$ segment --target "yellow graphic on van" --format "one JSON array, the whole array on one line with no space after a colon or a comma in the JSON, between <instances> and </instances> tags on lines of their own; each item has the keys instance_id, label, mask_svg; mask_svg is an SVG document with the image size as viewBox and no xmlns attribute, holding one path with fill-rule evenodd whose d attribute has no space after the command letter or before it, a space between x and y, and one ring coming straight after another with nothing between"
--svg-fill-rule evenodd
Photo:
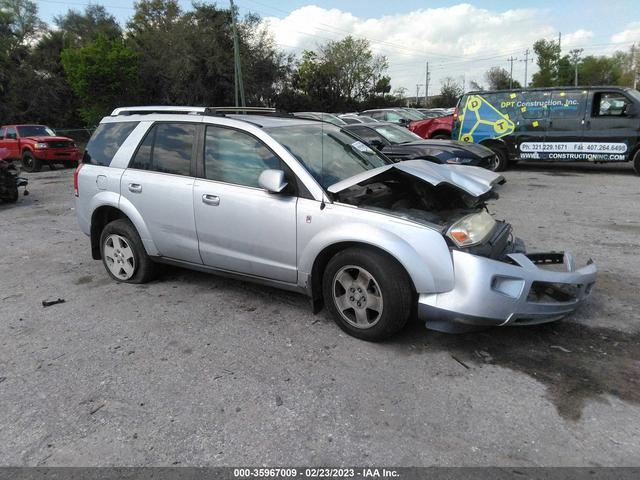
<instances>
[{"instance_id":1,"label":"yellow graphic on van","mask_svg":"<svg viewBox=\"0 0 640 480\"><path fill-rule=\"evenodd\" d=\"M466 101L459 119L460 123L459 140L472 143L481 141L488 138L500 138L514 132L515 126L508 116L498 110L480 95L470 95Z\"/></svg>"}]
</instances>

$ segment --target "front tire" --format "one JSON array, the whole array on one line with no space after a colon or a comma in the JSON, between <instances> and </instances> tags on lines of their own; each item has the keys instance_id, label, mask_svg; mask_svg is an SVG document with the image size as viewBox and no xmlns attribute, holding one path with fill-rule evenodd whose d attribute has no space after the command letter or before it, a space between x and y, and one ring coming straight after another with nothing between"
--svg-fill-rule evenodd
<instances>
[{"instance_id":1,"label":"front tire","mask_svg":"<svg viewBox=\"0 0 640 480\"><path fill-rule=\"evenodd\" d=\"M37 158L36 159L32 153L27 151L28 152L24 152L22 159L22 166L25 171L30 172L36 172L40 171L42 167L42 163Z\"/></svg>"},{"instance_id":2,"label":"front tire","mask_svg":"<svg viewBox=\"0 0 640 480\"><path fill-rule=\"evenodd\" d=\"M369 341L380 341L388 338L402 329L411 315L414 299L412 284L404 268L388 255L375 250L359 247L354 247L339 252L330 260L323 275L323 294L327 308L340 328L352 336Z\"/></svg>"},{"instance_id":3,"label":"front tire","mask_svg":"<svg viewBox=\"0 0 640 480\"><path fill-rule=\"evenodd\" d=\"M129 220L123 219L118 219L107 224L102 231L100 239L100 250L103 263L108 274L115 280L119 282L139 284L148 282L156 277L157 266L147 254L138 233Z\"/></svg>"},{"instance_id":4,"label":"front tire","mask_svg":"<svg viewBox=\"0 0 640 480\"><path fill-rule=\"evenodd\" d=\"M634 170L637 175L640 175L640 150L638 150L635 154L633 160L633 166Z\"/></svg>"},{"instance_id":5,"label":"front tire","mask_svg":"<svg viewBox=\"0 0 640 480\"><path fill-rule=\"evenodd\" d=\"M490 162L488 169L495 172L501 172L506 170L508 166L509 159L508 158L508 153L506 149L503 145L495 144L491 144L489 145L485 145L489 148L495 153L495 160Z\"/></svg>"}]
</instances>

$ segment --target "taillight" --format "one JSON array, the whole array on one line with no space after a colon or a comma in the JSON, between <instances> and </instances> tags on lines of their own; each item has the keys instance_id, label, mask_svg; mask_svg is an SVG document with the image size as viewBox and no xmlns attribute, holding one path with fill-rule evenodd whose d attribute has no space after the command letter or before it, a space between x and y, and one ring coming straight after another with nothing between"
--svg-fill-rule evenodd
<instances>
[{"instance_id":1,"label":"taillight","mask_svg":"<svg viewBox=\"0 0 640 480\"><path fill-rule=\"evenodd\" d=\"M79 184L78 179L79 173L83 165L82 163L79 163L77 167L74 172L73 178L74 184L74 193L77 198L79 195Z\"/></svg>"}]
</instances>

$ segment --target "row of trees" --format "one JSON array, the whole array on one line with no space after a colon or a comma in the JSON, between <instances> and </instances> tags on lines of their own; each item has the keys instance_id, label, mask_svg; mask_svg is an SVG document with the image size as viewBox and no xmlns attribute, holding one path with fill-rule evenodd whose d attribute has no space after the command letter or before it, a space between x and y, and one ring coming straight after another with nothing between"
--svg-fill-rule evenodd
<instances>
[{"instance_id":1,"label":"row of trees","mask_svg":"<svg viewBox=\"0 0 640 480\"><path fill-rule=\"evenodd\" d=\"M72 10L54 19L53 26L46 25L38 18L36 5L30 0L0 0L0 122L41 122L57 126L91 126L116 106L140 104L230 105L234 96L234 66L232 22L237 12L198 2L188 11L182 11L177 0L139 0L132 17L123 28L101 5L90 5L82 12ZM237 22L247 104L273 106L286 110L346 111L395 105L406 102L404 88L391 92L391 79L386 73L388 62L385 57L373 54L367 40L348 37L303 52L298 60L279 49L258 16L249 14ZM639 61L635 52L618 52L611 56L581 56L577 50L563 56L556 41L538 40L534 46L539 69L532 77L531 86L571 85L577 67L580 84L632 84L634 67ZM442 80L440 94L432 100L432 106L452 106L463 92L463 86L452 77ZM489 89L509 88L509 74L504 68L494 67L485 72L484 80ZM483 88L478 83L470 82L471 89ZM516 80L512 87L521 86Z\"/></svg>"},{"instance_id":2,"label":"row of trees","mask_svg":"<svg viewBox=\"0 0 640 480\"><path fill-rule=\"evenodd\" d=\"M82 12L72 11L55 18L53 27L48 27L38 18L36 5L30 0L0 0L0 122L37 121L54 125L93 125L114 107L131 104L230 105L234 96L234 69L232 19L236 12L203 3L194 3L191 10L183 11L176 0L140 0L135 7L135 13L123 29L101 5L91 5ZM274 106L290 110L308 109L334 111L389 105L399 100L390 93L390 78L384 75L387 65L386 58L372 54L367 41L350 37L319 47L317 51L305 51L299 61L281 51L256 15L247 15L237 23L247 104Z\"/></svg>"}]
</instances>

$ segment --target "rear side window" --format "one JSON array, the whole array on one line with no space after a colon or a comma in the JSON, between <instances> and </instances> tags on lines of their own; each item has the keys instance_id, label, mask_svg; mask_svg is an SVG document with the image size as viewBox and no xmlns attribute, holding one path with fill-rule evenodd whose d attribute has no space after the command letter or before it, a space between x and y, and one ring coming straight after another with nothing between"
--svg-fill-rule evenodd
<instances>
[{"instance_id":1,"label":"rear side window","mask_svg":"<svg viewBox=\"0 0 640 480\"><path fill-rule=\"evenodd\" d=\"M263 170L270 169L282 169L280 159L258 139L248 134L227 128L207 126L205 141L205 179L252 187L259 187L258 179Z\"/></svg>"},{"instance_id":2,"label":"rear side window","mask_svg":"<svg viewBox=\"0 0 640 480\"><path fill-rule=\"evenodd\" d=\"M124 122L120 123L108 123L100 124L94 133L86 146L83 159L83 163L105 166L109 166L115 154L123 143L139 122Z\"/></svg>"},{"instance_id":3,"label":"rear side window","mask_svg":"<svg viewBox=\"0 0 640 480\"><path fill-rule=\"evenodd\" d=\"M129 166L131 168L187 176L191 175L191 161L194 151L196 128L196 124L168 123L161 123L155 125L150 129Z\"/></svg>"},{"instance_id":4,"label":"rear side window","mask_svg":"<svg viewBox=\"0 0 640 480\"><path fill-rule=\"evenodd\" d=\"M549 108L549 118L582 118L584 114L587 96L585 91L568 91L566 92L558 91L553 93L551 102Z\"/></svg>"}]
</instances>

